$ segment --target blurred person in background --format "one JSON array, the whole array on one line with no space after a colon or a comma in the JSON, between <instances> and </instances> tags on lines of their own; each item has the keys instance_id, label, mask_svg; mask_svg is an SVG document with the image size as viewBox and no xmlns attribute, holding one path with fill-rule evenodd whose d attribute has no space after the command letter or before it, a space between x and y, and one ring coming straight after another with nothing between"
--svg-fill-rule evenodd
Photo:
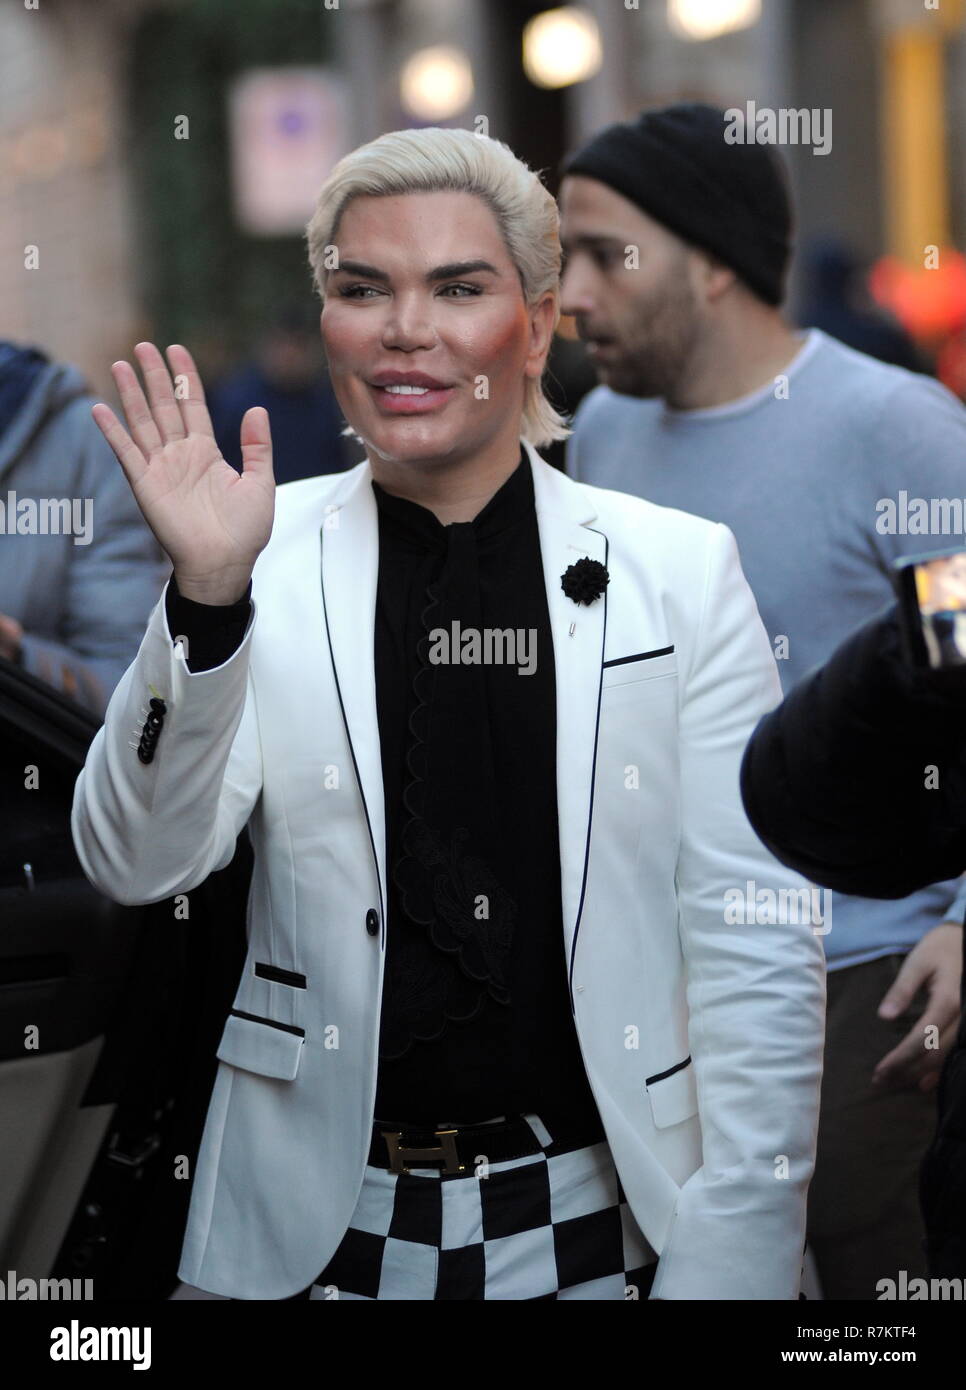
<instances>
[{"instance_id":1,"label":"blurred person in background","mask_svg":"<svg viewBox=\"0 0 966 1390\"><path fill-rule=\"evenodd\" d=\"M888 573L896 555L923 548L923 536L889 534L876 504L906 489L916 496L966 497L966 410L940 383L848 348L818 328L796 332L783 318L784 280L791 251L792 211L784 167L767 145L725 141L726 112L700 103L680 103L604 129L566 162L560 193L565 264L561 310L573 314L603 383L580 404L566 457L570 476L725 523L737 537L741 560L775 650L785 690L894 595ZM823 937L829 969L826 1053L817 1166L809 1197L808 1237L826 1298L874 1299L877 1279L891 1270L926 1271L916 1173L935 1121L935 1086L944 1051L923 1054L923 1022L936 1022L947 1044L958 1007L966 891L952 878L894 902L835 895L830 933Z\"/></svg>"},{"instance_id":2,"label":"blurred person in background","mask_svg":"<svg viewBox=\"0 0 966 1390\"><path fill-rule=\"evenodd\" d=\"M916 345L900 323L876 304L869 293L866 280L868 266L840 237L829 234L813 238L803 249L803 294L796 318L801 326L819 328L842 343L879 360L920 372L928 371L929 367Z\"/></svg>"},{"instance_id":3,"label":"blurred person in background","mask_svg":"<svg viewBox=\"0 0 966 1390\"><path fill-rule=\"evenodd\" d=\"M0 505L3 524L0 545L0 656L52 685L101 718L117 682L137 652L148 617L163 586L166 570L163 554L142 517L112 453L89 413L94 398L77 367L54 362L41 350L2 339L0 343Z\"/></svg>"},{"instance_id":4,"label":"blurred person in background","mask_svg":"<svg viewBox=\"0 0 966 1390\"><path fill-rule=\"evenodd\" d=\"M240 473L242 466L239 438L242 418L252 405L267 408L272 424L277 483L343 471L358 461L358 451L342 433L345 422L329 381L319 337L317 317L311 307L291 304L283 307L256 342L252 360L208 390L207 395L214 434L223 457Z\"/></svg>"}]
</instances>

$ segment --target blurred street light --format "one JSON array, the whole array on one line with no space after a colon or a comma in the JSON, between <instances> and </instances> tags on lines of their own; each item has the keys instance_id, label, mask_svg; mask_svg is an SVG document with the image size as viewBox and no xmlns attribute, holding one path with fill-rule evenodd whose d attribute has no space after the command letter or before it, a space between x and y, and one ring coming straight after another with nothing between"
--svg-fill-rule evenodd
<instances>
[{"instance_id":1,"label":"blurred street light","mask_svg":"<svg viewBox=\"0 0 966 1390\"><path fill-rule=\"evenodd\" d=\"M576 6L568 6L542 12L526 25L523 34L523 61L526 75L535 85L550 89L564 87L587 80L600 69L602 61L602 47L596 21L588 11Z\"/></svg>"},{"instance_id":2,"label":"blurred street light","mask_svg":"<svg viewBox=\"0 0 966 1390\"><path fill-rule=\"evenodd\" d=\"M761 0L668 0L668 22L672 30L685 39L699 41L715 38L723 34L749 27L757 23L761 16Z\"/></svg>"},{"instance_id":3,"label":"blurred street light","mask_svg":"<svg viewBox=\"0 0 966 1390\"><path fill-rule=\"evenodd\" d=\"M471 62L465 52L454 46L440 45L420 50L411 56L403 66L400 78L400 98L403 106L413 117L428 121L448 120L460 113L468 104L473 94L474 86Z\"/></svg>"}]
</instances>

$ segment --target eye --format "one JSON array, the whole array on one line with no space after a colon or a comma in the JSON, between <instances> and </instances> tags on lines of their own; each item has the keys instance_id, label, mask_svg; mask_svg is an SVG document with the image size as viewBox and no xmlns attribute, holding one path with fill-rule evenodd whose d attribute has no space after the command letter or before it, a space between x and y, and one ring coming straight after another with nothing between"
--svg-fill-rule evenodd
<instances>
[{"instance_id":1,"label":"eye","mask_svg":"<svg viewBox=\"0 0 966 1390\"><path fill-rule=\"evenodd\" d=\"M382 293L371 286L360 284L350 284L339 289L339 293L340 297L351 298L357 298L369 297L364 293L368 291L377 294Z\"/></svg>"},{"instance_id":2,"label":"eye","mask_svg":"<svg viewBox=\"0 0 966 1390\"><path fill-rule=\"evenodd\" d=\"M442 293L446 297L452 297L445 295L445 291L452 290L460 290L465 291L467 295L473 296L477 296L482 293L482 287L480 286L467 283L454 283L445 286ZM465 296L459 295L460 299Z\"/></svg>"}]
</instances>

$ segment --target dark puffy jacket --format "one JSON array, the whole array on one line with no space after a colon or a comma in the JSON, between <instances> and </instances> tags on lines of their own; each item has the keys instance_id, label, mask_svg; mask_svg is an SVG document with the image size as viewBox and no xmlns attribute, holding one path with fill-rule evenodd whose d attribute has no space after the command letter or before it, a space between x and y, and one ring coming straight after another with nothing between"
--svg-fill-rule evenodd
<instances>
[{"instance_id":1,"label":"dark puffy jacket","mask_svg":"<svg viewBox=\"0 0 966 1390\"><path fill-rule=\"evenodd\" d=\"M747 748L741 769L741 787L747 813L761 839L778 859L815 882L840 892L876 898L899 898L929 883L956 876L966 868L966 667L941 671L914 671L904 662L896 605L859 628L826 663L804 679L775 710L762 718ZM938 1090L938 1127L922 1164L920 1190L932 1276L966 1278L966 1010L964 1006L956 1043L945 1063Z\"/></svg>"}]
</instances>

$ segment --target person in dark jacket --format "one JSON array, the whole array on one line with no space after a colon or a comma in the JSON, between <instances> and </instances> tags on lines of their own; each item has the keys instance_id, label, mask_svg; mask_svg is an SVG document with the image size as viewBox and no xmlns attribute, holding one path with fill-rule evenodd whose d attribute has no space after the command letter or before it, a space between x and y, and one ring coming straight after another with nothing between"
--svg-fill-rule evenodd
<instances>
[{"instance_id":1,"label":"person in dark jacket","mask_svg":"<svg viewBox=\"0 0 966 1390\"><path fill-rule=\"evenodd\" d=\"M896 604L863 625L837 649L828 662L801 681L777 708L761 719L746 749L741 770L741 790L747 814L764 844L780 861L831 890L877 898L898 898L964 871L966 861L966 666L919 670L906 664ZM930 1275L942 1278L966 1278L966 1014L961 984L958 1017L939 1032L929 1019L948 1011L949 1001L930 995L918 1029L921 1042L908 1057L909 1074L925 1085L938 1078L938 1125L920 1170L920 1191ZM955 1039L940 1073L936 1059L952 1033Z\"/></svg>"},{"instance_id":2,"label":"person in dark jacket","mask_svg":"<svg viewBox=\"0 0 966 1390\"><path fill-rule=\"evenodd\" d=\"M804 291L796 318L801 326L819 328L826 334L864 354L915 372L927 373L931 368L900 322L875 303L868 290L868 267L843 239L833 234L815 236L803 249Z\"/></svg>"},{"instance_id":3,"label":"person in dark jacket","mask_svg":"<svg viewBox=\"0 0 966 1390\"><path fill-rule=\"evenodd\" d=\"M281 307L254 345L251 359L207 391L207 402L216 440L223 457L240 473L243 467L240 446L241 421L249 408L258 404L269 411L277 464L275 473L278 484L345 470L358 462L358 452L349 438L343 436L344 419L331 386L320 345L317 316L302 306L292 304Z\"/></svg>"}]
</instances>

